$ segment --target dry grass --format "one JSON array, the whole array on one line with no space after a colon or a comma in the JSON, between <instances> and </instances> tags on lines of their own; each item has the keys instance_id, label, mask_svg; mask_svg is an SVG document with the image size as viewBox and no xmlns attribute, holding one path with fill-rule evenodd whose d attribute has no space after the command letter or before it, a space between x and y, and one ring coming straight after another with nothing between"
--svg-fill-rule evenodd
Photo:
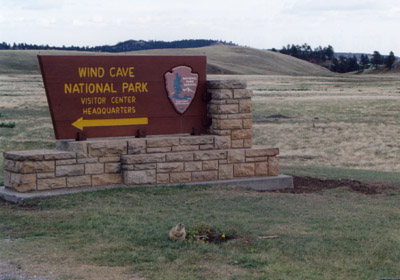
<instances>
[{"instance_id":1,"label":"dry grass","mask_svg":"<svg viewBox=\"0 0 400 280\"><path fill-rule=\"evenodd\" d=\"M307 165L341 167L387 171L399 171L400 146L397 139L400 134L400 128L398 124L400 120L400 76L354 75L350 76L318 77L258 76L245 76L249 85L254 91L253 103L254 135L254 143L279 147L281 151L281 163L293 165Z\"/></svg>"}]
</instances>

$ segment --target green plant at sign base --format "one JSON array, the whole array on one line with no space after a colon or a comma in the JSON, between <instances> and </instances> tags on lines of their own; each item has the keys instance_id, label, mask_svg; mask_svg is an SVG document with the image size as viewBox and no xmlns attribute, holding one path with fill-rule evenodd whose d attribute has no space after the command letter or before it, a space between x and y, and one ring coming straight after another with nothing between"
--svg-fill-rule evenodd
<instances>
[{"instance_id":1,"label":"green plant at sign base","mask_svg":"<svg viewBox=\"0 0 400 280\"><path fill-rule=\"evenodd\" d=\"M192 227L188 229L187 234L187 240L204 243L221 243L238 237L237 231L233 229L227 231L223 231L207 224L203 222L201 222Z\"/></svg>"}]
</instances>

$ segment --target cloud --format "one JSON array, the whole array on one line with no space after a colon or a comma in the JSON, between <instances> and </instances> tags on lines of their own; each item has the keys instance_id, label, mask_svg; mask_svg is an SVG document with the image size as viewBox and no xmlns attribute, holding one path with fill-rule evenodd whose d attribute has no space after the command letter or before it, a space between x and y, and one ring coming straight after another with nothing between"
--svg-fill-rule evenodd
<instances>
[{"instance_id":1,"label":"cloud","mask_svg":"<svg viewBox=\"0 0 400 280\"><path fill-rule=\"evenodd\" d=\"M295 1L286 11L290 13L296 13L294 14L303 13L314 13L337 12L349 12L351 13L376 10L380 10L382 7L379 2L370 0L355 0L351 1L347 0L323 1L313 0L304 0L302 1Z\"/></svg>"}]
</instances>

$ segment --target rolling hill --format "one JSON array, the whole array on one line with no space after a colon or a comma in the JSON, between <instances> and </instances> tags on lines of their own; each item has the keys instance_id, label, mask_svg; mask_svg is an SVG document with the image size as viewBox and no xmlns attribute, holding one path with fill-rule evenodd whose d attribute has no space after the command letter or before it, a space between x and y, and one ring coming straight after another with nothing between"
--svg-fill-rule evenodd
<instances>
[{"instance_id":1,"label":"rolling hill","mask_svg":"<svg viewBox=\"0 0 400 280\"><path fill-rule=\"evenodd\" d=\"M162 49L138 51L114 54L108 53L79 52L75 51L58 51L6 50L0 51L0 73L39 73L39 69L36 54L63 55L207 55L207 74L227 74L250 75L292 75L296 76L305 75L315 75L319 76L332 74L329 70L314 64L286 55L269 51L237 46L229 46L220 44L201 48L179 49Z\"/></svg>"}]
</instances>

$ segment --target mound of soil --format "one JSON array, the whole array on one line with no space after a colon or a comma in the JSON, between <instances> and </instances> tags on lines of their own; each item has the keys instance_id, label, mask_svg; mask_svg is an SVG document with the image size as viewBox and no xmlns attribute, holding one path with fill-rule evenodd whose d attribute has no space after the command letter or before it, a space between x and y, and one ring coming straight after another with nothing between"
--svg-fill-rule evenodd
<instances>
[{"instance_id":1,"label":"mound of soil","mask_svg":"<svg viewBox=\"0 0 400 280\"><path fill-rule=\"evenodd\" d=\"M373 195L382 193L386 189L393 188L387 185L375 183L365 183L355 180L342 179L334 180L329 180L307 177L294 176L294 187L295 188L291 189L276 190L272 192L289 193L299 194L306 193L312 193L319 192L324 190L337 188L342 187L346 187L350 188L354 191L362 193L368 195Z\"/></svg>"}]
</instances>

